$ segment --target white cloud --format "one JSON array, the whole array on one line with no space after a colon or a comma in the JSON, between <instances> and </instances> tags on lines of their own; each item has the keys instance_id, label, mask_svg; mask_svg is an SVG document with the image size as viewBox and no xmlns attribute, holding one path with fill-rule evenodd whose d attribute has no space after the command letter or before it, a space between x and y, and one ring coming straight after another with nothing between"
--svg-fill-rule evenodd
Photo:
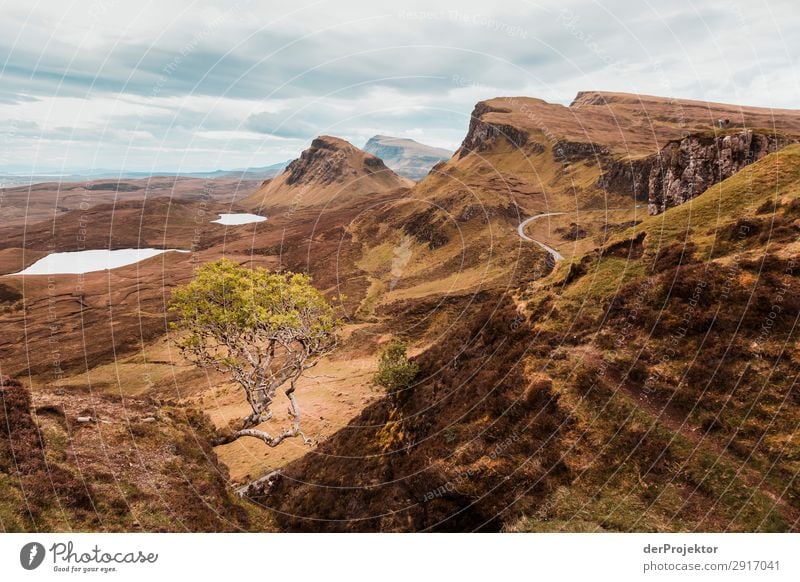
<instances>
[{"instance_id":1,"label":"white cloud","mask_svg":"<svg viewBox=\"0 0 800 582\"><path fill-rule=\"evenodd\" d=\"M529 95L567 104L578 90L605 89L779 107L795 107L798 84L796 56L800 50L800 15L790 0L717 3L710 0L681 0L666 4L579 0L486 2L473 0L413 1L392 5L363 1L307 0L168 2L64 2L11 0L5 3L0 28L0 54L6 55L0 73L0 114L14 130L5 133L1 165L47 167L61 162L67 169L90 166L197 170L272 163L294 156L316 133L333 133L362 144L373 132L409 136L431 144L454 148L464 134L474 102L498 95Z\"/></svg>"}]
</instances>

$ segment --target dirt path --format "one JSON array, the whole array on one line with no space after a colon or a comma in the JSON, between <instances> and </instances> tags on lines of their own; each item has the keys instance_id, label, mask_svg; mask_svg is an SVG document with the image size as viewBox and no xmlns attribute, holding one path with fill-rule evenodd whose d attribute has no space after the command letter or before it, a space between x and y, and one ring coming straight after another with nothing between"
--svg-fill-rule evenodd
<instances>
[{"instance_id":1,"label":"dirt path","mask_svg":"<svg viewBox=\"0 0 800 582\"><path fill-rule=\"evenodd\" d=\"M641 392L623 382L617 382L618 393L628 399L631 403L647 413L674 433L682 436L691 442L695 447L695 451L701 450L701 446L717 456L717 461L723 460L736 468L736 474L739 479L748 486L764 494L771 499L775 506L789 523L796 523L800 517L800 512L789 504L784 497L784 492L780 492L767 481L765 476L758 470L747 465L747 460L743 460L732 454L727 445L723 447L719 442L712 438L698 426L692 425L685 416L677 413L669 407L654 403L641 396Z\"/></svg>"},{"instance_id":2,"label":"dirt path","mask_svg":"<svg viewBox=\"0 0 800 582\"><path fill-rule=\"evenodd\" d=\"M606 376L609 386L613 388L614 394L624 399L631 405L642 411L676 435L680 435L694 445L694 453L705 450L717 456L716 462L725 462L735 469L737 478L747 486L769 497L774 506L788 523L797 524L800 519L800 512L784 497L785 493L778 490L766 480L765 476L757 469L747 466L747 460L743 460L733 454L730 450L704 432L701 427L691 424L685 415L677 412L669 406L643 398L641 390L623 381L619 375L613 373ZM582 361L591 366L601 366L603 356L594 348L579 350ZM689 460L683 460L684 467Z\"/></svg>"}]
</instances>

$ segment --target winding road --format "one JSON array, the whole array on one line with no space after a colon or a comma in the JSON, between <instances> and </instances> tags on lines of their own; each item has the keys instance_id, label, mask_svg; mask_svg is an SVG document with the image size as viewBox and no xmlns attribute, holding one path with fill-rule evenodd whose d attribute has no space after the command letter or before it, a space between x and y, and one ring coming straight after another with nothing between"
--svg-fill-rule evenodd
<instances>
[{"instance_id":1,"label":"winding road","mask_svg":"<svg viewBox=\"0 0 800 582\"><path fill-rule=\"evenodd\" d=\"M567 212L549 212L530 217L522 221L517 228L518 234L523 240L535 243L548 252L557 261L565 259L557 250L542 242L534 239L525 234L525 229L530 223L539 219L554 216L563 215ZM585 210L582 212L614 212L631 210L628 208L603 208L605 209ZM635 208L637 209L642 207L642 205L636 205Z\"/></svg>"},{"instance_id":2,"label":"winding road","mask_svg":"<svg viewBox=\"0 0 800 582\"><path fill-rule=\"evenodd\" d=\"M518 234L522 239L536 244L551 254L551 256L557 261L565 259L557 250L544 243L527 236L524 231L528 224L539 219L554 216L566 214L563 212L551 212L533 216L526 219L518 225Z\"/></svg>"}]
</instances>

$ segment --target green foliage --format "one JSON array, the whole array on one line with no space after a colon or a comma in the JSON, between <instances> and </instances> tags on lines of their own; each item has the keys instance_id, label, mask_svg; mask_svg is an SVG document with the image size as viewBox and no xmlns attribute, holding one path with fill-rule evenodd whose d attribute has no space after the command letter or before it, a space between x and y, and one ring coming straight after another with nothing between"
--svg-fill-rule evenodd
<instances>
[{"instance_id":1,"label":"green foliage","mask_svg":"<svg viewBox=\"0 0 800 582\"><path fill-rule=\"evenodd\" d=\"M172 327L180 334L176 342L186 357L202 366L212 367L229 374L245 391L254 413L243 420L242 428L249 428L270 417L270 407L278 388L285 384L296 424L297 410L293 395L295 382L303 372L317 364L322 357L335 349L340 321L322 293L312 286L310 276L293 273L273 273L263 268L248 268L228 259L222 259L199 267L195 280L173 291L169 309L178 316ZM267 442L275 443L281 440L264 437ZM296 425L291 434L298 434L299 429Z\"/></svg>"},{"instance_id":2,"label":"green foliage","mask_svg":"<svg viewBox=\"0 0 800 582\"><path fill-rule=\"evenodd\" d=\"M388 344L380 355L378 370L373 379L374 382L392 393L409 387L419 372L419 365L415 362L410 361L407 356L407 347L405 343L394 338Z\"/></svg>"},{"instance_id":3,"label":"green foliage","mask_svg":"<svg viewBox=\"0 0 800 582\"><path fill-rule=\"evenodd\" d=\"M174 289L169 308L178 314L177 328L186 330L193 336L212 334L217 336L230 338L248 334L292 332L301 331L308 340L334 332L340 323L323 295L311 285L311 279L308 275L291 273L272 273L263 268L249 269L227 258L200 266L196 278L186 286ZM196 342L200 338L194 337L189 343Z\"/></svg>"}]
</instances>

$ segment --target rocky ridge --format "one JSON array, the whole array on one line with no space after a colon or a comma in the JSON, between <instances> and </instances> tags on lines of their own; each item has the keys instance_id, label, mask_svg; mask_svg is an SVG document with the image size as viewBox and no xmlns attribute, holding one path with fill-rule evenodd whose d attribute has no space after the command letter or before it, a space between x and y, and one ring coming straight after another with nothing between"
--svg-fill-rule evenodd
<instances>
[{"instance_id":1,"label":"rocky ridge","mask_svg":"<svg viewBox=\"0 0 800 582\"><path fill-rule=\"evenodd\" d=\"M370 154L365 155L359 150L346 141L326 136L314 138L310 147L302 152L301 156L290 163L285 170L287 176L285 182L288 185L316 183L320 185L327 185L344 178L349 174L354 174L360 169L369 174L381 171L390 171L382 160ZM349 159L355 156L360 158L359 154L363 154L363 159L357 160L361 162L360 167L350 168Z\"/></svg>"},{"instance_id":2,"label":"rocky ridge","mask_svg":"<svg viewBox=\"0 0 800 582\"><path fill-rule=\"evenodd\" d=\"M313 140L309 147L296 159L290 163L282 174L263 183L262 187L242 201L243 206L256 211L270 207L289 207L293 208L337 204L377 193L385 193L396 189L408 187L414 183L392 172L381 159L354 146L345 140L330 136L319 136Z\"/></svg>"},{"instance_id":3,"label":"rocky ridge","mask_svg":"<svg viewBox=\"0 0 800 582\"><path fill-rule=\"evenodd\" d=\"M795 141L779 135L745 129L722 135L710 132L689 135L681 139L671 141L657 154L634 160L612 161L597 182L597 186L623 194L633 195L637 200L647 201L649 213L653 215L660 214L669 208L683 203L701 194L710 187L732 176L751 163L755 162Z\"/></svg>"},{"instance_id":4,"label":"rocky ridge","mask_svg":"<svg viewBox=\"0 0 800 582\"><path fill-rule=\"evenodd\" d=\"M472 152L483 152L491 149L501 137L517 148L521 148L527 145L529 140L529 133L523 129L513 124L504 124L486 120L485 116L489 113L510 113L511 109L494 107L485 102L479 102L475 107L472 113L468 131L459 149L456 154L459 159ZM543 151L544 147L539 144L532 144L537 153Z\"/></svg>"}]
</instances>

